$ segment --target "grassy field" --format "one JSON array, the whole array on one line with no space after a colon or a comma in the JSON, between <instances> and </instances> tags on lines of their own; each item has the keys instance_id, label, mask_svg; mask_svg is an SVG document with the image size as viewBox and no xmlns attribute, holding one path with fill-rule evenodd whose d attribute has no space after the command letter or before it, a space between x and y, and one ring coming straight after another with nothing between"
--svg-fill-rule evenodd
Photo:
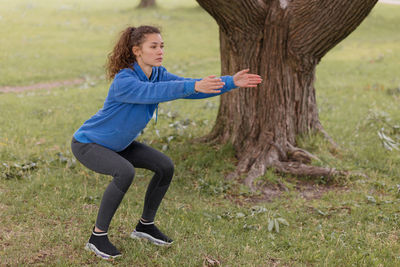
<instances>
[{"instance_id":1,"label":"grassy field","mask_svg":"<svg viewBox=\"0 0 400 267\"><path fill-rule=\"evenodd\" d=\"M323 165L366 173L368 178L349 178L327 187L323 179L315 182L276 175L271 171L259 179L273 185L279 180L290 190L268 202L254 202L260 196L237 183L224 181L223 177L235 167L234 151L230 145L209 146L192 142L192 138L209 133L217 113L218 99L194 101L177 101L162 104L157 125L151 122L141 139L169 155L176 163L176 175L156 218L157 225L176 241L170 248L160 248L147 243L128 238L140 215L146 187L151 177L151 172L139 170L110 227L110 238L123 253L123 257L112 262L105 262L83 250L96 216L101 196L111 178L90 171L75 161L68 146L73 132L102 106L108 87L102 67L118 32L128 24L138 25L148 23L162 26L166 49L165 65L171 72L190 77L201 77L219 72L218 31L214 20L193 1L162 0L156 10L135 10L138 1L82 1L74 0L56 1L0 0L0 86L15 86L83 77L88 81L78 86L0 95L0 265L80 266L84 265L159 266L200 266L218 262L223 266L400 266L400 151L385 148L378 132L385 134L395 142L400 142L400 31L400 7L378 4L366 21L348 38L332 50L318 66L316 86L321 122L340 147L337 153L331 155L328 144L318 136L299 136L299 144L318 156ZM269 229L271 220L280 226ZM306 184L309 191L296 189Z\"/></svg>"}]
</instances>

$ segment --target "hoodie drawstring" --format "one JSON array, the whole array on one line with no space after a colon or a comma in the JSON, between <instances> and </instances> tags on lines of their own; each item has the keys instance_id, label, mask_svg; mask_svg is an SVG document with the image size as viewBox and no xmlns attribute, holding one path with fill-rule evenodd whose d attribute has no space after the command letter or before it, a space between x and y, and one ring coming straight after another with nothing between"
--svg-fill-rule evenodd
<instances>
[{"instance_id":1,"label":"hoodie drawstring","mask_svg":"<svg viewBox=\"0 0 400 267\"><path fill-rule=\"evenodd\" d=\"M155 124L157 124L158 114L158 105L157 103L156 110L156 115Z\"/></svg>"}]
</instances>

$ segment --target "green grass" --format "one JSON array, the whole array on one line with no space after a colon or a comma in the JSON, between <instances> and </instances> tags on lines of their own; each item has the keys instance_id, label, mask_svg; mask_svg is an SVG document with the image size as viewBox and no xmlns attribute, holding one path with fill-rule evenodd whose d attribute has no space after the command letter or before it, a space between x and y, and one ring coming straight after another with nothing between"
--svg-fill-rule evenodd
<instances>
[{"instance_id":1,"label":"green grass","mask_svg":"<svg viewBox=\"0 0 400 267\"><path fill-rule=\"evenodd\" d=\"M201 8L193 1L159 1L160 8L148 10L135 10L138 1L127 1L117 0L112 3L105 1L52 1L48 0L38 1L16 1L0 0L0 33L3 37L0 41L0 69L2 74L0 78L0 85L18 85L34 83L49 80L61 80L71 78L92 76L97 77L103 75L103 65L119 32L128 25L152 24L161 27L166 45L166 55L165 62L174 72L202 76L219 70L218 43L218 37L217 26ZM192 68L201 67L203 72L191 72ZM202 47L207 49L194 49L194 47ZM207 34L207 38L199 38Z\"/></svg>"},{"instance_id":2,"label":"green grass","mask_svg":"<svg viewBox=\"0 0 400 267\"><path fill-rule=\"evenodd\" d=\"M224 181L223 176L233 170L235 164L234 151L230 145L209 146L192 142L192 138L210 132L218 110L218 99L194 101L185 100L162 104L157 125L151 122L141 139L169 155L176 164L176 174L155 221L176 241L171 248L161 248L133 240L128 237L140 215L146 187L151 177L151 172L139 170L111 225L110 238L125 255L114 262L122 266L202 266L207 258L217 260L224 266L376 266L400 266L400 203L400 152L387 151L382 145L377 133L382 126L394 140L397 134L387 125L400 125L400 94L396 91L400 86L398 73L400 58L400 33L397 28L400 23L400 7L378 4L366 21L348 38L332 50L318 66L316 86L321 122L340 147L333 155L326 141L317 136L299 136L299 144L320 157L322 165L366 173L369 178L350 177L340 182L341 186L316 198L305 198L295 187L306 182L292 177L283 177L270 171L260 179L272 184L283 182L290 190L269 202L254 203L250 199L260 197L237 183ZM148 11L136 10L137 1L19 1L0 1L0 85L20 85L81 77L95 77L95 82L77 86L20 93L0 94L0 263L6 265L48 265L52 266L111 265L82 250L95 219L100 198L111 177L95 174L74 161L68 146L73 132L102 106L109 84L102 79L104 62L117 33L128 24L137 25L147 23L161 25L167 46L165 66L172 72L191 77L200 77L219 72L218 30L213 19L192 1L159 1L159 7ZM280 231L268 231L269 219L284 218L290 226L280 225Z\"/></svg>"}]
</instances>

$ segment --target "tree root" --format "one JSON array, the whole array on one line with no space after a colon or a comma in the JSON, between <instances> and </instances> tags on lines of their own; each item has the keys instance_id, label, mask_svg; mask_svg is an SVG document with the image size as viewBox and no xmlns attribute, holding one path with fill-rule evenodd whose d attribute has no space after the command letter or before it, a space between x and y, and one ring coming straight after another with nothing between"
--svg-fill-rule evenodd
<instances>
[{"instance_id":1,"label":"tree root","mask_svg":"<svg viewBox=\"0 0 400 267\"><path fill-rule=\"evenodd\" d=\"M287 155L288 153L288 158L294 161L300 162L303 163L310 164L312 159L321 162L321 160L317 157L309 152L303 149L295 147L289 143L287 143L288 150Z\"/></svg>"},{"instance_id":2,"label":"tree root","mask_svg":"<svg viewBox=\"0 0 400 267\"><path fill-rule=\"evenodd\" d=\"M268 169L272 169L279 173L293 175L299 177L309 177L318 179L323 178L330 181L338 177L358 176L368 178L368 176L362 173L342 170L338 170L334 168L315 166L310 165L313 160L322 163L321 159L304 149L299 148L287 142L285 146L282 146L273 141L269 141L267 146L261 147L253 147L240 155L239 161L235 171L229 173L226 177L227 180L238 180L244 174L246 175L243 182L254 193L257 189L254 181L265 174ZM213 130L210 134L196 139L197 142L205 142L212 144L223 142L224 138L220 135L216 134ZM331 145L334 150L338 150L338 144L329 136L319 122L316 127L317 131L321 133ZM286 186L280 182L280 186L285 190L287 190Z\"/></svg>"},{"instance_id":3,"label":"tree root","mask_svg":"<svg viewBox=\"0 0 400 267\"><path fill-rule=\"evenodd\" d=\"M320 159L309 152L303 149L295 147L288 143L286 149L286 154L284 153L284 149L276 143L271 143L271 145L267 151L259 154L256 160L251 160L247 157L239 161L238 168L227 176L227 179L236 179L247 170L247 174L244 180L244 184L249 187L252 192L255 192L257 189L254 183L255 179L265 174L268 168L272 168L279 173L295 175L299 177L324 178L328 180L338 177L361 176L361 177L368 178L365 174L356 172L338 170L334 168L314 166L309 165L312 160L321 161Z\"/></svg>"},{"instance_id":4,"label":"tree root","mask_svg":"<svg viewBox=\"0 0 400 267\"><path fill-rule=\"evenodd\" d=\"M334 168L320 167L307 165L300 162L277 162L274 167L275 167L277 171L282 173L296 175L296 176L305 177L305 176L315 178L322 178L320 177L328 178L332 178L336 176L348 176L350 172L337 170Z\"/></svg>"}]
</instances>

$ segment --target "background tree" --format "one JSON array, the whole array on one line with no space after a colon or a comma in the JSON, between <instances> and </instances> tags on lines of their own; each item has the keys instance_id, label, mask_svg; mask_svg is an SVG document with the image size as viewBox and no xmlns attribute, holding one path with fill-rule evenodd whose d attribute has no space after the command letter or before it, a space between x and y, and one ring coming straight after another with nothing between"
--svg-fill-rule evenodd
<instances>
[{"instance_id":1,"label":"background tree","mask_svg":"<svg viewBox=\"0 0 400 267\"><path fill-rule=\"evenodd\" d=\"M156 2L156 0L141 0L140 4L139 4L138 8L142 8L151 7L155 6Z\"/></svg>"},{"instance_id":2,"label":"background tree","mask_svg":"<svg viewBox=\"0 0 400 267\"><path fill-rule=\"evenodd\" d=\"M307 165L313 156L306 151L296 147L296 135L319 131L329 138L323 129L319 120L314 85L316 66L327 52L356 29L367 16L378 0L237 0L233 1L223 0L196 0L214 18L219 26L221 63L222 74L230 74L244 68L250 68L250 72L260 74L264 79L262 84L256 89L243 89L222 95L218 115L214 128L207 138L219 142L231 142L234 146L239 161L234 175L248 173L245 183L251 186L254 178L264 174L267 168L272 167L281 172L299 175L318 176L329 176L343 173L330 168L316 167Z\"/></svg>"}]
</instances>

